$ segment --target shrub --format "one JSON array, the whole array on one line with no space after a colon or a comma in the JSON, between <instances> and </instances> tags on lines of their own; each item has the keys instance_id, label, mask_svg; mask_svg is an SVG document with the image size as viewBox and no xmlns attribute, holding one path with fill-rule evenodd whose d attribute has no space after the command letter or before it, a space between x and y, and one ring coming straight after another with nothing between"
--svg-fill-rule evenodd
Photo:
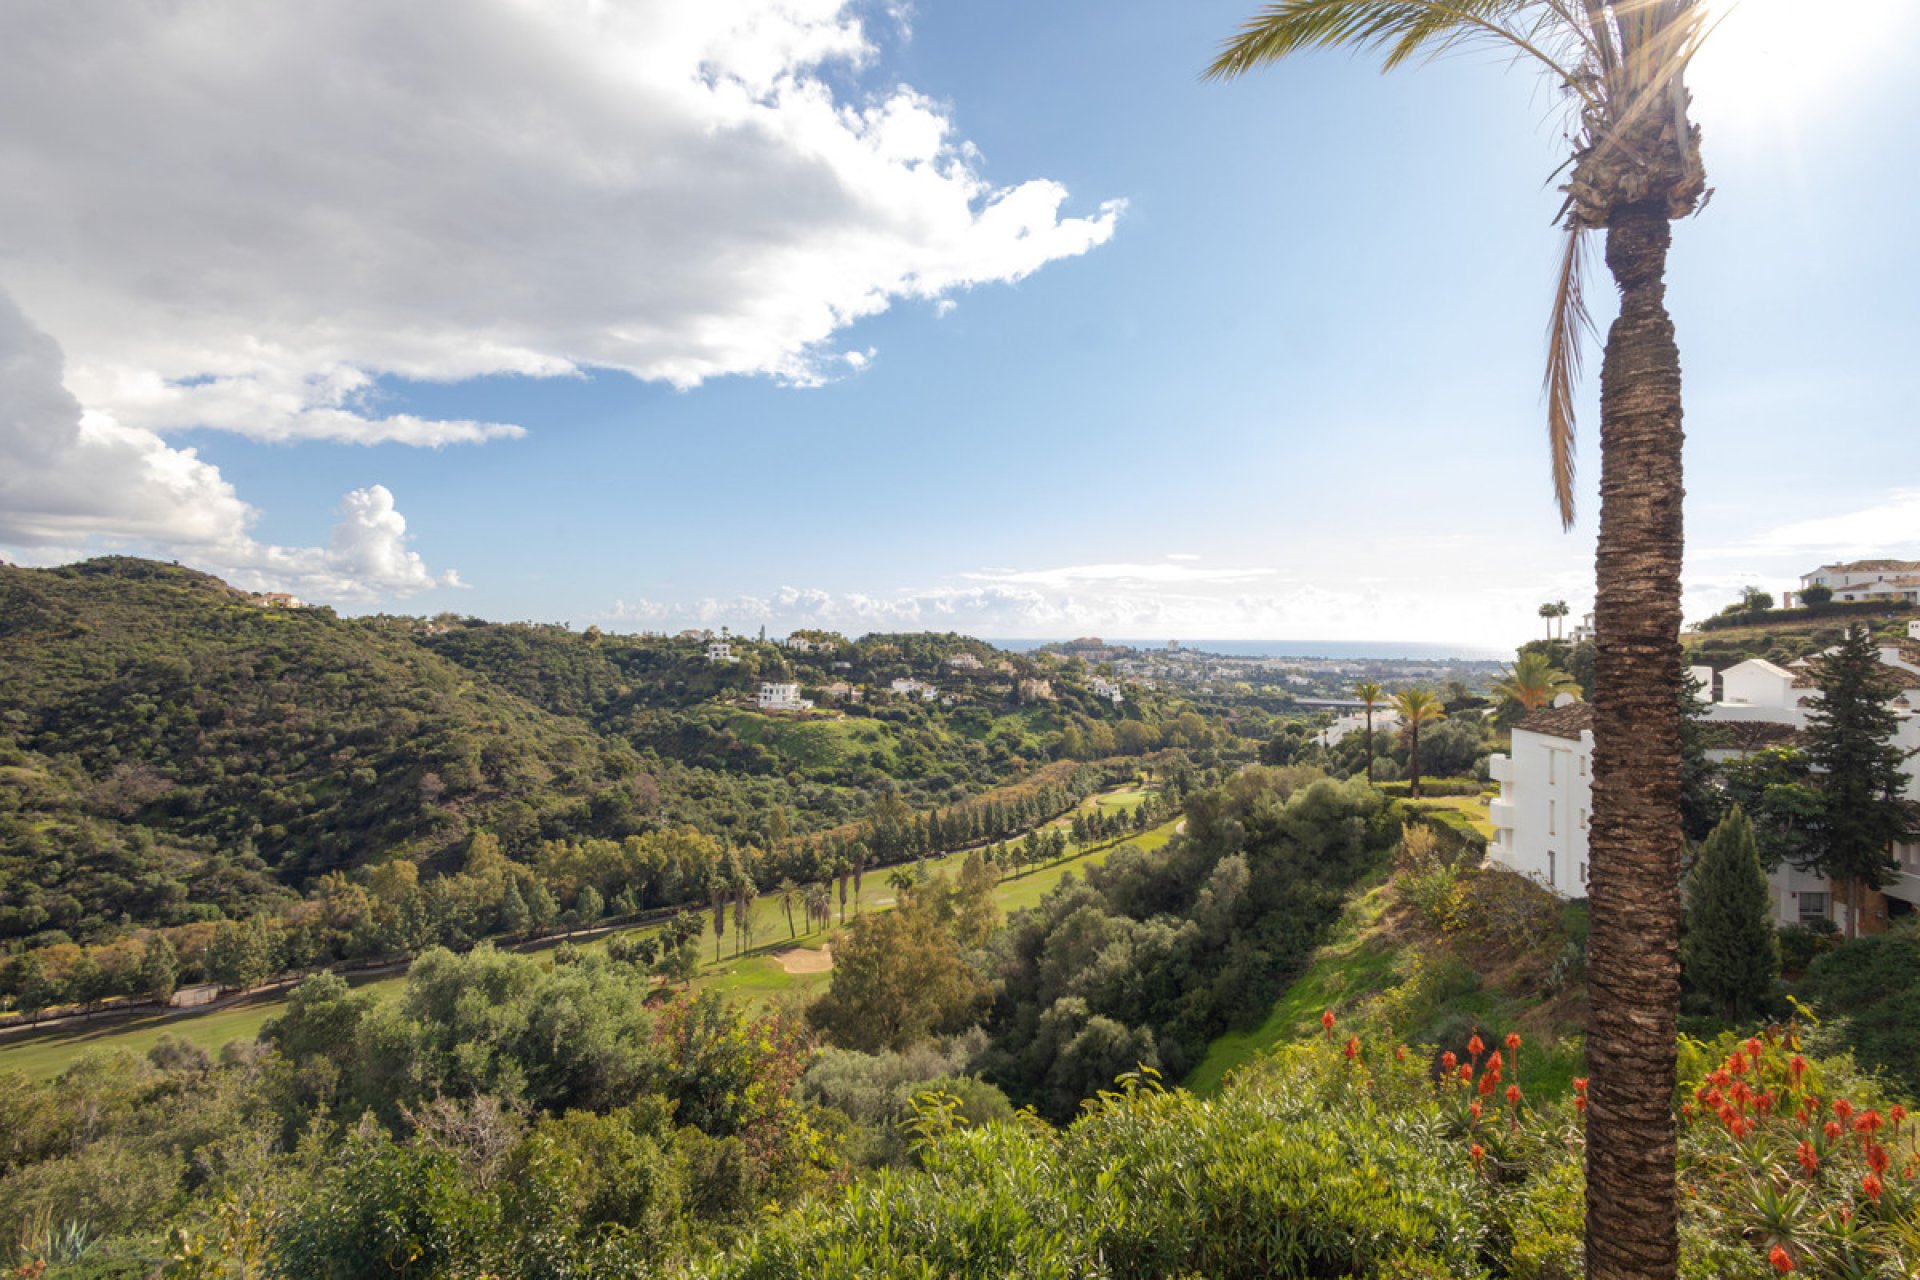
<instances>
[{"instance_id":1,"label":"shrub","mask_svg":"<svg viewBox=\"0 0 1920 1280\"><path fill-rule=\"evenodd\" d=\"M1442 926L1451 935L1476 943L1497 943L1519 950L1540 950L1562 932L1560 901L1549 891L1517 873L1500 870L1484 870L1461 874L1445 907Z\"/></svg>"},{"instance_id":2,"label":"shrub","mask_svg":"<svg viewBox=\"0 0 1920 1280\"><path fill-rule=\"evenodd\" d=\"M1064 1134L1023 1122L962 1129L941 1106L920 1115L917 1171L888 1171L776 1221L734 1253L705 1260L694 1273L715 1279L857 1274L868 1277L1224 1277L1520 1277L1571 1280L1581 1273L1585 1081L1545 1105L1502 1086L1516 1055L1538 1052L1514 1036L1432 1062L1419 1052L1346 1038L1330 1021L1322 1043L1290 1046L1234 1076L1215 1099L1160 1091L1152 1077L1133 1076L1099 1097ZM1920 1262L1914 1125L1843 1059L1808 1061L1791 1029L1743 1041L1683 1042L1680 1147L1682 1268L1684 1280L1762 1280L1775 1275L1774 1249L1804 1275L1912 1276Z\"/></svg>"}]
</instances>

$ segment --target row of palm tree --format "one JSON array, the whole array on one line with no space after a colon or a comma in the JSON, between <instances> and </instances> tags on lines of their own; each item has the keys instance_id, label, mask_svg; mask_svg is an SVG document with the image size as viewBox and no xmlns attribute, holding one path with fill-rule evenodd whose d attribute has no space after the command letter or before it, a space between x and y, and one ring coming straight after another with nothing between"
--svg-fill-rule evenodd
<instances>
[{"instance_id":1,"label":"row of palm tree","mask_svg":"<svg viewBox=\"0 0 1920 1280\"><path fill-rule=\"evenodd\" d=\"M1605 260L1620 296L1620 311L1606 338L1601 375L1601 504L1596 562L1596 679L1590 881L1586 1274L1593 1280L1667 1280L1677 1272L1676 1132L1671 1099L1676 1088L1680 855L1681 560L1684 546L1681 375L1674 328L1663 299L1671 221L1697 213L1709 194L1684 73L1712 27L1707 0L1273 0L1226 43L1208 75L1230 79L1307 49L1353 47L1382 53L1386 67L1488 43L1546 74L1572 116L1559 223L1566 233L1549 329L1545 382L1553 486L1563 527L1573 524L1574 405L1583 338L1591 331L1581 280L1590 235L1605 231Z\"/></svg>"}]
</instances>

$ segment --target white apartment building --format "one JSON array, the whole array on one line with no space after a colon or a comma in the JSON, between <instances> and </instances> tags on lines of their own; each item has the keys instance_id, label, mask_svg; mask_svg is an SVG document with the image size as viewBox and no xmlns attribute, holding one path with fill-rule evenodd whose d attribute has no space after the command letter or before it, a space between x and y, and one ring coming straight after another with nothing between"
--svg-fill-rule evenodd
<instances>
[{"instance_id":1,"label":"white apartment building","mask_svg":"<svg viewBox=\"0 0 1920 1280\"><path fill-rule=\"evenodd\" d=\"M1817 585L1831 589L1833 601L1844 603L1883 601L1901 601L1920 604L1920 561L1880 559L1849 562L1822 566L1801 578L1801 592L1787 592L1784 603L1793 608L1807 588Z\"/></svg>"},{"instance_id":2,"label":"white apartment building","mask_svg":"<svg viewBox=\"0 0 1920 1280\"><path fill-rule=\"evenodd\" d=\"M730 642L722 640L712 640L706 646L706 657L708 661L718 663L731 663L737 660L731 652Z\"/></svg>"},{"instance_id":3,"label":"white apartment building","mask_svg":"<svg viewBox=\"0 0 1920 1280\"><path fill-rule=\"evenodd\" d=\"M762 682L759 688L757 703L759 709L765 711L798 711L810 709L814 706L813 702L800 697L800 687L797 683L785 682Z\"/></svg>"},{"instance_id":4,"label":"white apartment building","mask_svg":"<svg viewBox=\"0 0 1920 1280\"><path fill-rule=\"evenodd\" d=\"M1489 814L1495 830L1488 862L1527 876L1565 897L1584 897L1587 880L1593 738L1591 707L1576 703L1535 713L1514 727L1511 752L1490 757L1490 776L1501 788ZM1719 672L1720 694L1705 709L1717 742L1706 754L1715 761L1798 740L1807 723L1808 703L1819 693L1810 661L1805 658L1786 667L1755 658ZM1776 921L1786 925L1825 918L1845 928L1845 908L1825 878L1783 866L1768 876ZM1901 718L1896 744L1920 751L1920 625L1915 625L1907 642L1880 647L1881 662L1903 690L1893 703ZM1862 930L1877 929L1886 919L1920 911L1920 844L1905 844L1892 851L1902 871L1869 902ZM1909 764L1907 798L1920 803L1920 760ZM1702 686L1712 688L1711 671Z\"/></svg>"}]
</instances>

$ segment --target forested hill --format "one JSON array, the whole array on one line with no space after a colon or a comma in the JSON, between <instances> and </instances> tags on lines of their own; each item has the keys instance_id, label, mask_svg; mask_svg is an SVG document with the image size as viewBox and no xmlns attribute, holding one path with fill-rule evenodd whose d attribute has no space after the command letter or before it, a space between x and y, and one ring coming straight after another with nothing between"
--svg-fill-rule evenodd
<instances>
[{"instance_id":1,"label":"forested hill","mask_svg":"<svg viewBox=\"0 0 1920 1280\"><path fill-rule=\"evenodd\" d=\"M406 857L432 870L455 867L476 830L492 831L512 858L526 856L538 842L684 825L759 846L863 817L884 793L924 812L1023 778L1050 760L1210 745L1228 735L1148 690L1129 690L1124 706L1100 695L1082 663L1014 656L961 636L826 636L789 647L735 637L727 660L711 660L704 637L623 636L457 618L342 618L323 608L275 608L204 573L114 556L51 570L0 566L0 941L55 932L93 938L133 925L243 915L303 890L324 872ZM767 716L751 709L760 680L794 681L824 703L818 714ZM906 695L888 692L898 678L922 682Z\"/></svg>"},{"instance_id":2,"label":"forested hill","mask_svg":"<svg viewBox=\"0 0 1920 1280\"><path fill-rule=\"evenodd\" d=\"M112 557L56 570L0 569L0 936L52 927L91 933L88 923L192 918L191 903L239 911L329 869L397 855L430 861L463 846L475 825L525 837L545 830L622 834L643 819L647 790L636 753L577 722L553 715L392 631L337 617L326 609L268 609L206 574L139 560Z\"/></svg>"}]
</instances>

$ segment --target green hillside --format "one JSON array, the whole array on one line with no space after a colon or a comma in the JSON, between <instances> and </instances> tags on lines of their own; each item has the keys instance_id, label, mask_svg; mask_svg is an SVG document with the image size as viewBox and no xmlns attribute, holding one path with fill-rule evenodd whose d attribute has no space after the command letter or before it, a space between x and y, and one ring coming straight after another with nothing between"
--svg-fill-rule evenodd
<instances>
[{"instance_id":1,"label":"green hillside","mask_svg":"<svg viewBox=\"0 0 1920 1280\"><path fill-rule=\"evenodd\" d=\"M570 830L620 835L641 823L648 800L636 754L438 657L399 633L315 609L269 610L208 575L138 560L109 558L49 571L0 567L0 938L57 928L84 937L125 919L179 922L212 907L236 913L323 872L397 854L433 863L461 848L476 825L492 828L510 843Z\"/></svg>"}]
</instances>

